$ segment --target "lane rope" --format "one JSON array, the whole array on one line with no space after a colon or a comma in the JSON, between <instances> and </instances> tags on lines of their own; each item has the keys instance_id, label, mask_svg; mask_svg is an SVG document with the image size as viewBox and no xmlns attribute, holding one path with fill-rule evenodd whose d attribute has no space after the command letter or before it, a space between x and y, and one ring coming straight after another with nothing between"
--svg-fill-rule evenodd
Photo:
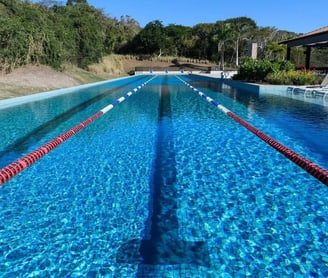
<instances>
[{"instance_id":1,"label":"lane rope","mask_svg":"<svg viewBox=\"0 0 328 278\"><path fill-rule=\"evenodd\" d=\"M153 76L153 77L143 83L139 86L135 88L128 92L124 95L102 109L95 114L85 120L64 133L45 144L14 162L11 163L5 167L0 170L0 186L16 175L21 172L28 167L54 149L71 137L87 126L94 121L105 114L118 105L137 92L143 87L157 76Z\"/></svg>"},{"instance_id":2,"label":"lane rope","mask_svg":"<svg viewBox=\"0 0 328 278\"><path fill-rule=\"evenodd\" d=\"M328 171L322 168L318 165L283 145L277 141L262 132L235 114L225 107L185 81L176 75L176 79L177 78L203 98L208 102L215 106L224 113L246 128L257 136L272 147L281 153L290 160L302 168L318 180L324 184L328 186Z\"/></svg>"}]
</instances>

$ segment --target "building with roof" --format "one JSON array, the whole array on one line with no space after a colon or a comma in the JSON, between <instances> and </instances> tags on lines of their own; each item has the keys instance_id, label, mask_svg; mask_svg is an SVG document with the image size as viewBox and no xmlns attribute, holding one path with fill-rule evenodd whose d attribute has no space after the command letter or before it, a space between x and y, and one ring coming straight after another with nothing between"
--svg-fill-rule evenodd
<instances>
[{"instance_id":1,"label":"building with roof","mask_svg":"<svg viewBox=\"0 0 328 278\"><path fill-rule=\"evenodd\" d=\"M304 47L305 49L305 68L308 69L310 68L311 50L312 48L319 47L328 47L328 26L310 32L296 37L292 39L286 40L279 43L280 44L286 44L287 46L287 54L286 56L287 60L290 60L290 55L292 46L293 47Z\"/></svg>"}]
</instances>

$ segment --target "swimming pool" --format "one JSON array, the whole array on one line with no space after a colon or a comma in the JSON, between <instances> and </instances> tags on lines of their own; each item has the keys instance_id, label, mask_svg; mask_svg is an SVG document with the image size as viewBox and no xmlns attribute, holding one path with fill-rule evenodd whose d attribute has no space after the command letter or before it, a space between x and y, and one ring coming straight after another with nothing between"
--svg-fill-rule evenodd
<instances>
[{"instance_id":1,"label":"swimming pool","mask_svg":"<svg viewBox=\"0 0 328 278\"><path fill-rule=\"evenodd\" d=\"M118 277L272 277L293 276L324 277L328 275L328 188L203 99L174 76L157 76L138 92L98 119L24 171L10 180L0 188L0 270L4 277L24 276L93 277L99 276ZM152 76L137 76L86 88L76 92L2 109L0 115L1 140L0 168L35 149L89 117L130 90L148 80ZM193 76L180 76L185 80L273 138L323 167L328 168L328 152L326 144L328 137L328 112L325 107L271 95L262 95L240 91L210 79Z\"/></svg>"}]
</instances>

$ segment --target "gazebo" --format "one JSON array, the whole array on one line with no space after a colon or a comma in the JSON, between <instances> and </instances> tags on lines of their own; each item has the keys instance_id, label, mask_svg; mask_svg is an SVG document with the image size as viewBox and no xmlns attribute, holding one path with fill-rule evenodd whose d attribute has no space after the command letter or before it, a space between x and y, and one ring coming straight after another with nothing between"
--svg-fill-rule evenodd
<instances>
[{"instance_id":1,"label":"gazebo","mask_svg":"<svg viewBox=\"0 0 328 278\"><path fill-rule=\"evenodd\" d=\"M306 49L305 52L306 57L305 62L305 68L308 69L310 68L310 66L311 48L316 47L327 47L328 45L328 26L327 26L296 37L296 38L291 39L284 41L278 43L281 44L286 44L287 46L287 51L286 60L290 60L291 47L303 47Z\"/></svg>"}]
</instances>

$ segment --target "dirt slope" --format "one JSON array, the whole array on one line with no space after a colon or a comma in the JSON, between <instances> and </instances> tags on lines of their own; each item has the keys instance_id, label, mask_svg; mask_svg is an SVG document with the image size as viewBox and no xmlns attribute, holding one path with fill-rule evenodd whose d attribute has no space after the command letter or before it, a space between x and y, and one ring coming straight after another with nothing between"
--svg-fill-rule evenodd
<instances>
[{"instance_id":1,"label":"dirt slope","mask_svg":"<svg viewBox=\"0 0 328 278\"><path fill-rule=\"evenodd\" d=\"M0 100L15 97L32 94L34 93L48 91L54 89L69 87L101 80L104 79L94 74L71 66L67 67L62 71L57 71L47 66L42 65L38 66L32 65L28 65L23 67L19 68L8 74L0 73Z\"/></svg>"}]
</instances>

